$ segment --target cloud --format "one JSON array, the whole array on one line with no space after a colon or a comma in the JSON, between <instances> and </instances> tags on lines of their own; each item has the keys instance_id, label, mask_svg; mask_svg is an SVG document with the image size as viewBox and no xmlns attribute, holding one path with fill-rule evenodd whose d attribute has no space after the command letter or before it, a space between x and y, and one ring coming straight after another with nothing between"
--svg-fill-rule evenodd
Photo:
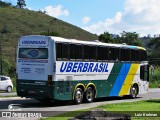
<instances>
[{"instance_id":1,"label":"cloud","mask_svg":"<svg viewBox=\"0 0 160 120\"><path fill-rule=\"evenodd\" d=\"M48 15L49 15L53 17L66 16L70 15L69 14L69 12L66 8L65 10L62 5L52 6L51 5L44 8L44 9Z\"/></svg>"},{"instance_id":2,"label":"cloud","mask_svg":"<svg viewBox=\"0 0 160 120\"><path fill-rule=\"evenodd\" d=\"M121 12L117 12L115 16L112 18L108 18L104 21L100 21L94 24L87 27L88 26L82 28L93 33L99 34L105 32L105 31L109 31L114 32L115 31L114 28L111 27L113 26L120 23L121 22L122 14Z\"/></svg>"},{"instance_id":3,"label":"cloud","mask_svg":"<svg viewBox=\"0 0 160 120\"><path fill-rule=\"evenodd\" d=\"M100 21L92 25L84 27L83 29L87 30L93 33L99 34L104 32L107 31L111 33L115 33L118 34L122 32L123 31L136 32L140 34L140 36L142 36L150 34L160 34L160 14L159 16L160 10L160 1L158 0L126 0L124 6L124 10L120 12L117 12L113 18L107 18L106 20L102 21Z\"/></svg>"},{"instance_id":4,"label":"cloud","mask_svg":"<svg viewBox=\"0 0 160 120\"><path fill-rule=\"evenodd\" d=\"M86 24L90 21L90 17L84 16L82 20L82 24Z\"/></svg>"}]
</instances>

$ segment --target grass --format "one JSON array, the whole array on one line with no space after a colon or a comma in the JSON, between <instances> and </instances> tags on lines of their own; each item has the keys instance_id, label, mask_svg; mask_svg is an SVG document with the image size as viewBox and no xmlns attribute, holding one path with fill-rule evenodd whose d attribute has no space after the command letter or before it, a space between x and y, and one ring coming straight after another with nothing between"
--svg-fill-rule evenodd
<instances>
[{"instance_id":1,"label":"grass","mask_svg":"<svg viewBox=\"0 0 160 120\"><path fill-rule=\"evenodd\" d=\"M149 87L152 88L157 88L160 84L160 68L158 65L156 68L155 66L154 75L153 77L151 74L151 69L150 72L150 76Z\"/></svg>"},{"instance_id":2,"label":"grass","mask_svg":"<svg viewBox=\"0 0 160 120\"><path fill-rule=\"evenodd\" d=\"M155 100L150 100L134 102L126 103L109 104L104 105L96 107L97 108L91 108L93 109L100 108L106 111L108 111L116 113L123 113L128 114L128 113L132 114L132 118L130 119L137 120L148 120L152 119L155 120L159 120L159 117L135 117L135 113L151 113L160 115L160 99L153 99ZM85 110L70 112L60 115L53 117L46 118L42 118L42 120L67 120L71 118L71 116L74 117L86 111L88 111L92 109L87 109Z\"/></svg>"},{"instance_id":3,"label":"grass","mask_svg":"<svg viewBox=\"0 0 160 120\"><path fill-rule=\"evenodd\" d=\"M110 104L108 105L100 106L97 108L101 108L105 110L106 111L125 111L125 113L129 113L130 110L133 116L134 114L135 116L135 112L137 113L141 112L139 113L143 113L145 111L147 113L151 112L152 114L152 111L155 115L155 113L159 113L160 115L160 99L156 99L154 100L140 101L136 102L126 103ZM146 120L149 119L153 119L157 120L160 118L156 117L133 117L132 115L132 119L138 120L136 119L142 119Z\"/></svg>"},{"instance_id":4,"label":"grass","mask_svg":"<svg viewBox=\"0 0 160 120\"><path fill-rule=\"evenodd\" d=\"M10 79L12 79L13 86L13 88L12 92L16 92L16 78L15 77Z\"/></svg>"},{"instance_id":5,"label":"grass","mask_svg":"<svg viewBox=\"0 0 160 120\"><path fill-rule=\"evenodd\" d=\"M159 102L160 104L160 99L157 99L153 100L140 101L136 102L124 103L111 104L97 107L100 108L101 108L107 111L138 111L136 110L141 111L153 111L157 110L155 111L160 111L160 106Z\"/></svg>"}]
</instances>

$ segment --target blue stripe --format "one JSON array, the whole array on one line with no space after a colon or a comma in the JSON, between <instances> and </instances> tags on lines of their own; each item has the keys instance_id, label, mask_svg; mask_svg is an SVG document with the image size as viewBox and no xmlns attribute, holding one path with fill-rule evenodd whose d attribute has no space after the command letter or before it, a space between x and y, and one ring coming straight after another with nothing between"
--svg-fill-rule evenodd
<instances>
[{"instance_id":1,"label":"blue stripe","mask_svg":"<svg viewBox=\"0 0 160 120\"><path fill-rule=\"evenodd\" d=\"M123 64L119 74L117 77L115 84L114 84L110 93L110 96L118 96L119 93L121 89L127 75L129 71L131 64L129 63L125 64Z\"/></svg>"},{"instance_id":2,"label":"blue stripe","mask_svg":"<svg viewBox=\"0 0 160 120\"><path fill-rule=\"evenodd\" d=\"M128 46L128 48L134 49L138 49L137 48L136 46Z\"/></svg>"}]
</instances>

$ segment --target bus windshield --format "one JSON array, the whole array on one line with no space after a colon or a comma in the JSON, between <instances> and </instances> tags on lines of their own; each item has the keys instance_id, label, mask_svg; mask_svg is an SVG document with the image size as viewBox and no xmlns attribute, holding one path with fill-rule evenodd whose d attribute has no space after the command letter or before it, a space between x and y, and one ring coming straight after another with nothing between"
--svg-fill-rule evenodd
<instances>
[{"instance_id":1,"label":"bus windshield","mask_svg":"<svg viewBox=\"0 0 160 120\"><path fill-rule=\"evenodd\" d=\"M19 58L23 58L36 59L48 59L48 49L46 48L20 48L19 51Z\"/></svg>"}]
</instances>

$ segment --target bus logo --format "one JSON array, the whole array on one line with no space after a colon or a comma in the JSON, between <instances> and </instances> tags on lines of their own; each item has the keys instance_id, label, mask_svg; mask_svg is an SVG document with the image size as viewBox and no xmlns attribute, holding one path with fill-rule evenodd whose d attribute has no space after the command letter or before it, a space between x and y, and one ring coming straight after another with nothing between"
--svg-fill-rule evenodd
<instances>
[{"instance_id":1,"label":"bus logo","mask_svg":"<svg viewBox=\"0 0 160 120\"><path fill-rule=\"evenodd\" d=\"M101 63L87 62L62 62L60 69L60 71L61 73L66 72L95 72L99 73L104 72L108 72L108 63Z\"/></svg>"}]
</instances>

